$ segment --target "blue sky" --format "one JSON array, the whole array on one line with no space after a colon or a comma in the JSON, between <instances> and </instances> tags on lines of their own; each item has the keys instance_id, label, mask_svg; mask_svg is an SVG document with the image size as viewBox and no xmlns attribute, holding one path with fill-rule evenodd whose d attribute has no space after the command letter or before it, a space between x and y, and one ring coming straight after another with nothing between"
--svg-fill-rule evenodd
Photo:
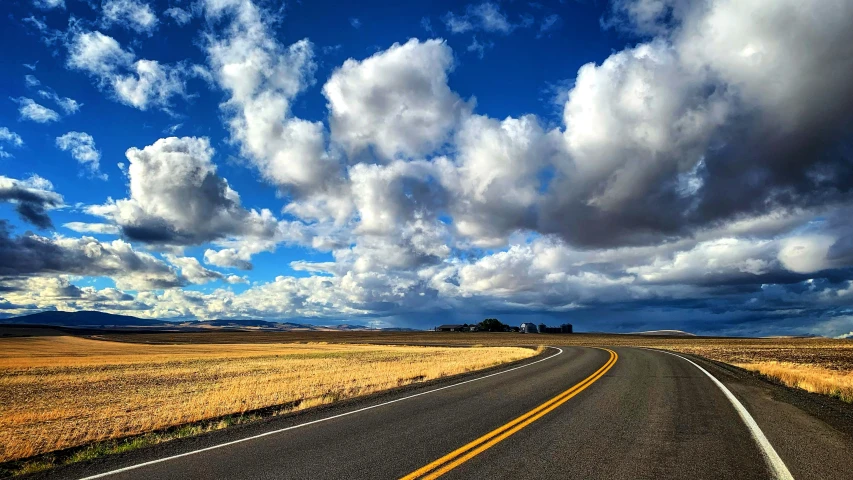
<instances>
[{"instance_id":1,"label":"blue sky","mask_svg":"<svg viewBox=\"0 0 853 480\"><path fill-rule=\"evenodd\" d=\"M853 92L845 80L853 70L847 5L813 2L618 0L611 2L281 2L241 0L15 0L3 3L0 141L0 258L0 315L9 316L50 309L94 309L160 318L257 318L421 327L498 315L508 321L573 322L583 331L677 328L702 333L843 335L853 331L853 233L849 227L851 174L849 147Z\"/></svg>"},{"instance_id":2,"label":"blue sky","mask_svg":"<svg viewBox=\"0 0 853 480\"><path fill-rule=\"evenodd\" d=\"M274 28L277 40L285 45L308 37L318 49L316 81L301 94L293 106L294 114L313 121L323 121L327 115L326 102L321 93L323 82L346 58L363 58L410 38L445 38L457 57L450 81L463 98L476 97L478 112L499 118L521 113L534 113L549 121L559 122L559 109L553 102L554 88L572 77L579 67L593 58L600 58L626 41L622 36L601 30L596 22L604 13L601 5L577 3L544 5L512 4L501 10L511 22L522 22L522 16L532 16L535 24L511 35L484 33L451 33L442 19L448 12L465 13L457 2L440 2L389 7L384 1L342 5L338 2L287 3L280 12L275 2L264 4L281 15ZM202 79L188 80L188 98L174 100L171 113L154 110L142 111L111 102L88 76L70 73L63 62L62 52L43 43L39 30L21 19L33 17L60 31L67 27L71 18L98 23L101 5L69 0L65 8L41 9L24 0L4 6L8 11L2 44L24 46L4 51L3 87L10 98L33 97L41 87L27 88L25 76L30 74L62 96L75 99L85 107L64 119L46 124L19 121L16 105L10 100L0 117L3 125L18 124L14 131L31 139L17 157L27 161L6 163L4 170L10 177L22 178L35 173L51 180L69 203L96 204L108 197L121 198L127 189L118 163L127 163L124 153L131 146L144 146L170 134L170 127L181 125L173 134L210 137L217 154L216 162L221 173L250 206L281 209L275 186L259 183L256 175L242 164L237 150L230 143L218 109L224 95L208 88ZM199 48L205 20L195 17L184 27L164 16L151 36L113 27L108 33L124 45L129 45L138 56L168 62L205 63L205 52ZM67 153L57 150L54 138L85 124L85 131L95 138L109 182L85 177ZM291 260L307 258L322 260L330 257L322 252L284 246L271 253L262 253L251 278L268 282L280 274L299 275L288 267ZM81 219L79 213L60 210L52 212L56 225ZM544 20L551 15L559 15L560 22L538 39ZM174 5L190 7L189 2L149 2L154 11L163 11ZM489 55L466 51L475 38L488 45ZM565 56L565 62L543 69L544 59L554 55ZM18 227L27 228L10 212L13 208L6 204L3 216ZM48 101L44 106L60 110Z\"/></svg>"}]
</instances>

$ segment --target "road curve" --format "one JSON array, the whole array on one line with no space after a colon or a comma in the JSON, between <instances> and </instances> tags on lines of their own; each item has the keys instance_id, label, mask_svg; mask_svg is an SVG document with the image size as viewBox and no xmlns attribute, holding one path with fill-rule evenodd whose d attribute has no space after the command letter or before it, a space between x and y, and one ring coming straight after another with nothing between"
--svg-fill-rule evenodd
<instances>
[{"instance_id":1,"label":"road curve","mask_svg":"<svg viewBox=\"0 0 853 480\"><path fill-rule=\"evenodd\" d=\"M562 346L562 353L543 361L446 388L427 387L388 399L376 399L340 412L275 419L251 428L220 432L199 439L179 441L90 464L58 469L47 476L62 478L79 478L105 474L108 479L186 479L375 478L441 478L714 479L780 479L768 466L767 457L741 415L711 375L727 378L707 364L710 375L686 359L663 352L634 348L600 349ZM789 411L783 420L773 419L759 393L740 385L734 394L745 399L746 410L758 411L756 426L767 430L767 443L783 445L778 454L797 480L805 478L853 478L849 470L850 439L812 418L804 419ZM803 448L795 449L789 436L805 434L810 438L799 438ZM809 425L800 432L791 432L786 426ZM236 441L274 431L279 432L244 441ZM291 430L277 431L308 422L314 422ZM228 442L227 446L198 451ZM184 454L165 461L155 460Z\"/></svg>"}]
</instances>

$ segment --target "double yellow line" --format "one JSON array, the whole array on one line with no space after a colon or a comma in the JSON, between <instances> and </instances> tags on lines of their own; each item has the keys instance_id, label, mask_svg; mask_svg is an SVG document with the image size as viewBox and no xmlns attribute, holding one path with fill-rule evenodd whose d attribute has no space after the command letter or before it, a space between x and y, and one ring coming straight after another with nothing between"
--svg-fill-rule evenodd
<instances>
[{"instance_id":1,"label":"double yellow line","mask_svg":"<svg viewBox=\"0 0 853 480\"><path fill-rule=\"evenodd\" d=\"M610 353L610 359L593 374L572 387L528 412L500 427L465 445L419 469L403 477L402 480L425 479L435 479L460 465L519 431L558 407L585 389L601 377L616 363L618 356L615 352L609 349L601 349Z\"/></svg>"}]
</instances>

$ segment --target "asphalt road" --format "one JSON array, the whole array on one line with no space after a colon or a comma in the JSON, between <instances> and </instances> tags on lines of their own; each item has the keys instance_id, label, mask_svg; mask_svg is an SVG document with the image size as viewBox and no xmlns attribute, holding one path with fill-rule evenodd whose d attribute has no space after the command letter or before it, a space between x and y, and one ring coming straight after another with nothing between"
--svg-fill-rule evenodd
<instances>
[{"instance_id":1,"label":"asphalt road","mask_svg":"<svg viewBox=\"0 0 853 480\"><path fill-rule=\"evenodd\" d=\"M246 428L230 429L200 438L177 441L122 456L56 470L47 476L77 478L105 474L108 479L277 479L402 478L416 471L416 478L452 478L693 479L761 479L778 478L853 479L853 444L846 407L809 399L786 398L777 387L709 362L692 362L668 353L634 348L600 349L564 346L560 355L556 349L522 367L467 378L457 385L452 382L408 391L334 409L273 420ZM699 366L721 381L745 408L766 443L763 448L726 394ZM768 459L768 445L785 471L780 473Z\"/></svg>"}]
</instances>

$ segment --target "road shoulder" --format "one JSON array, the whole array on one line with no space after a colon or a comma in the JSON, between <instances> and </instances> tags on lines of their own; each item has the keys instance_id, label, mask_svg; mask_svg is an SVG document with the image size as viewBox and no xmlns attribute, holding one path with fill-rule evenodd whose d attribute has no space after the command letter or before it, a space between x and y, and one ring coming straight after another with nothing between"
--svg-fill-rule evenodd
<instances>
[{"instance_id":1,"label":"road shoulder","mask_svg":"<svg viewBox=\"0 0 853 480\"><path fill-rule=\"evenodd\" d=\"M853 479L853 472L849 471L853 454L853 406L834 398L788 387L772 381L764 376L727 364L692 355L684 355L706 369L729 388L747 408L788 467L795 479Z\"/></svg>"}]
</instances>

